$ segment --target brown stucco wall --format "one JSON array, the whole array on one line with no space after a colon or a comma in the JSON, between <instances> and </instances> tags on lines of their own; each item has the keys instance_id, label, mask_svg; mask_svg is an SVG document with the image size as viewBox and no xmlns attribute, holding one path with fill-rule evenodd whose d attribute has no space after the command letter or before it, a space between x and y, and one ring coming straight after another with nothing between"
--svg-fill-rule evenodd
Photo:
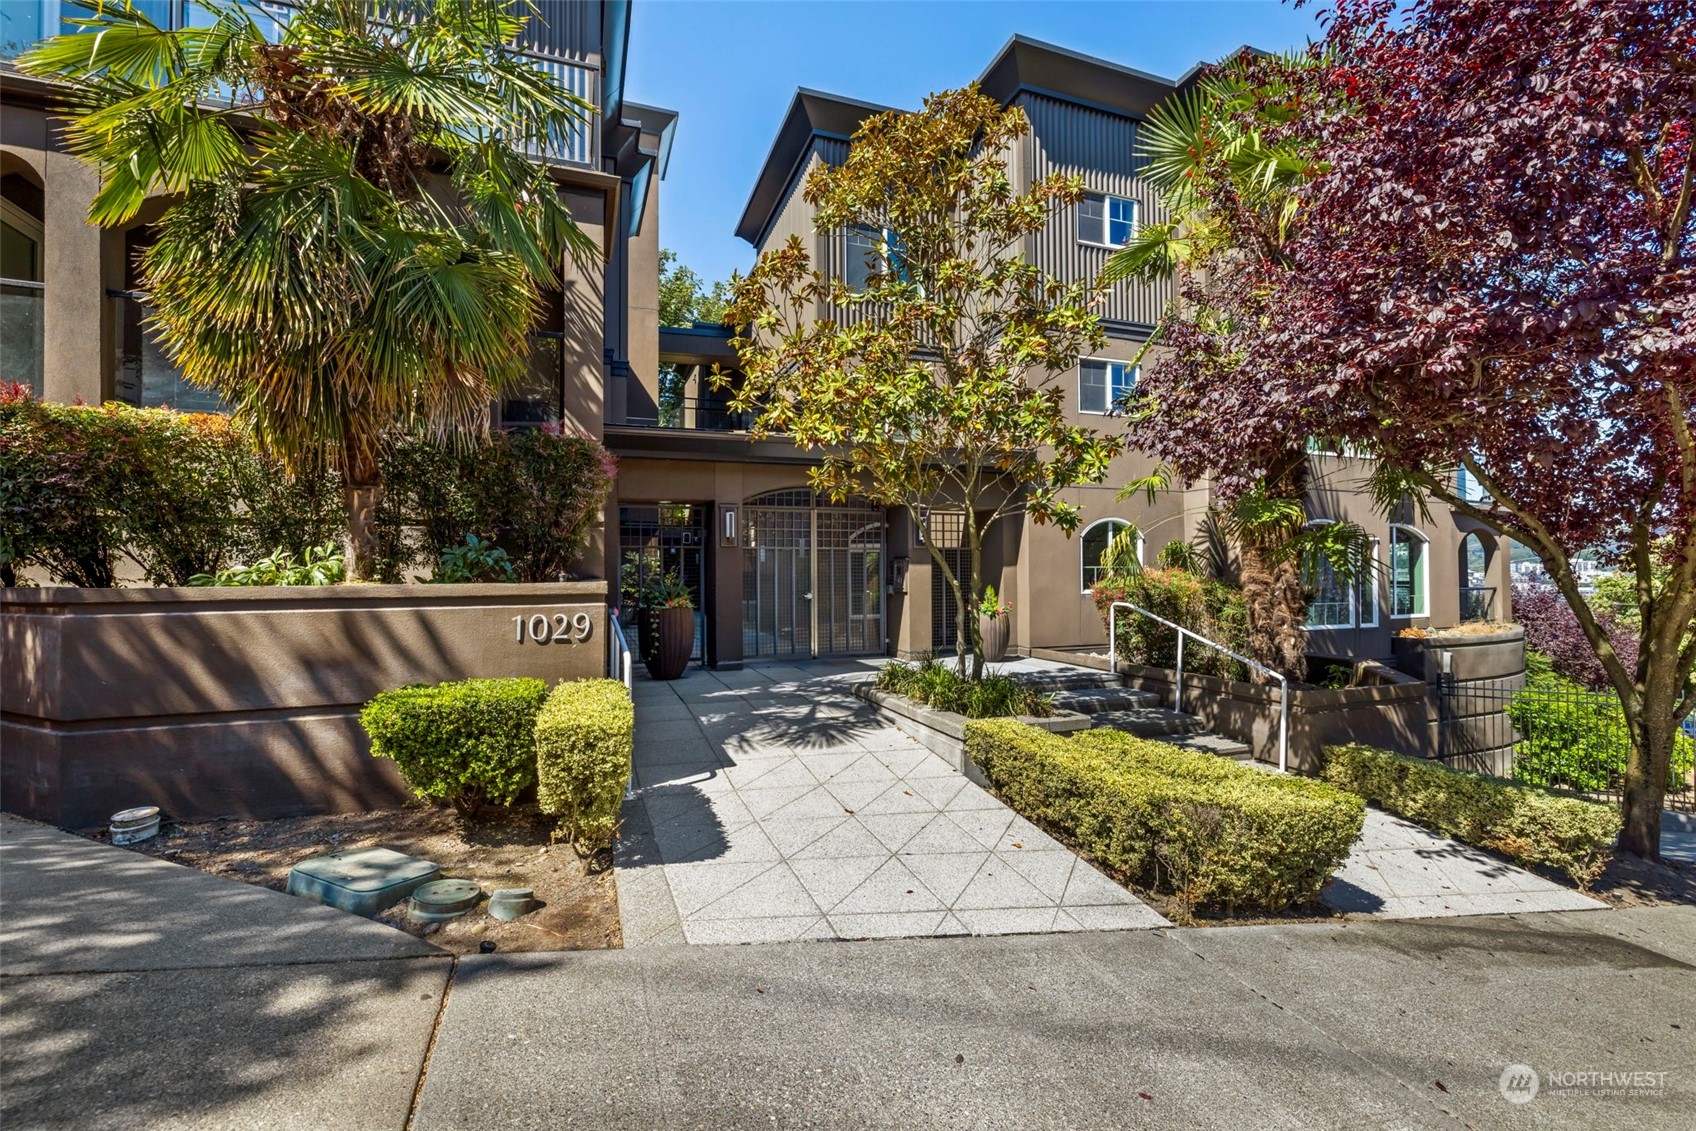
<instances>
[{"instance_id":1,"label":"brown stucco wall","mask_svg":"<svg viewBox=\"0 0 1696 1131\"><path fill-rule=\"evenodd\" d=\"M254 816L357 809L396 803L405 796L391 765L371 758L356 718L359 707L381 689L471 677L532 676L552 681L598 676L606 672L605 584L592 581L543 585L457 586L344 585L325 588L6 590L0 597L0 734L6 753L0 768L0 802L7 810L70 827L94 825L120 807L155 803L175 817ZM516 640L513 616L587 616L590 627L586 642L558 644Z\"/></svg>"}]
</instances>

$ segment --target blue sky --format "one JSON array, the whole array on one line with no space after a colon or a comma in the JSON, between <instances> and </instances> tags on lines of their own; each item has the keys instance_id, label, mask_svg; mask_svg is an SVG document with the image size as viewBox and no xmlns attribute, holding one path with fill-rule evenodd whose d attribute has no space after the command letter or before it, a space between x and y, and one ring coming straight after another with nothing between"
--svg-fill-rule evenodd
<instances>
[{"instance_id":1,"label":"blue sky","mask_svg":"<svg viewBox=\"0 0 1696 1131\"><path fill-rule=\"evenodd\" d=\"M751 265L753 252L732 233L794 91L800 85L893 106L916 107L930 91L960 86L977 77L1012 34L1018 33L1163 76L1176 77L1200 59L1215 59L1244 43L1273 50L1302 45L1320 32L1313 7L1297 10L1273 0L1167 0L1163 2L1043 2L958 0L893 3L881 0L635 0L626 93L633 101L675 109L681 116L661 203L661 240L708 281Z\"/></svg>"}]
</instances>

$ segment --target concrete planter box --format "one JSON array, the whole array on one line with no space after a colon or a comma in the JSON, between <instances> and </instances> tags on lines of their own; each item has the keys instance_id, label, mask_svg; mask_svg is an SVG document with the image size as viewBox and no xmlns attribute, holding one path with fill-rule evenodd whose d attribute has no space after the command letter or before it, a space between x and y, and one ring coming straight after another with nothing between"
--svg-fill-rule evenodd
<instances>
[{"instance_id":1,"label":"concrete planter box","mask_svg":"<svg viewBox=\"0 0 1696 1131\"><path fill-rule=\"evenodd\" d=\"M938 710L899 694L878 690L870 682L855 685L854 694L877 708L880 714L898 729L914 738L978 784L987 787L988 783L976 766L965 757L964 748L966 717L956 713ZM1056 733L1067 733L1091 728L1092 720L1085 714L1061 711L1046 719L1018 715L1018 721Z\"/></svg>"},{"instance_id":2,"label":"concrete planter box","mask_svg":"<svg viewBox=\"0 0 1696 1131\"><path fill-rule=\"evenodd\" d=\"M391 762L372 758L356 716L362 704L386 688L472 677L532 676L552 681L603 675L607 669L605 581L548 584L116 589L41 588L0 590L1 797L7 810L70 828L99 825L116 809L151 803L177 819L354 811L398 803L408 795Z\"/></svg>"},{"instance_id":3,"label":"concrete planter box","mask_svg":"<svg viewBox=\"0 0 1696 1131\"><path fill-rule=\"evenodd\" d=\"M1466 767L1501 775L1512 774L1515 732L1503 709L1508 696L1526 686L1526 659L1524 628L1516 625L1491 633L1434 633L1418 637L1395 637L1392 644L1399 669L1436 686L1440 678L1445 686L1447 736L1440 736L1433 730L1433 755L1466 751Z\"/></svg>"}]
</instances>

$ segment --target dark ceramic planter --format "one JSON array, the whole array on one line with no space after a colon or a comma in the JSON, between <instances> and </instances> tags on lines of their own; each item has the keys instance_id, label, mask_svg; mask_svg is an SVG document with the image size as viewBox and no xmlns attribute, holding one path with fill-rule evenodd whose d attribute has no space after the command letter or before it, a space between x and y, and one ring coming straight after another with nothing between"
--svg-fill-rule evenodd
<instances>
[{"instance_id":1,"label":"dark ceramic planter","mask_svg":"<svg viewBox=\"0 0 1696 1131\"><path fill-rule=\"evenodd\" d=\"M984 661L988 663L999 663L1005 660L1009 644L1010 630L1010 618L1004 614L992 618L980 615L977 620L982 646Z\"/></svg>"},{"instance_id":2,"label":"dark ceramic planter","mask_svg":"<svg viewBox=\"0 0 1696 1131\"><path fill-rule=\"evenodd\" d=\"M665 681L674 680L682 676L691 658L695 631L695 610L688 608L663 608L650 611L655 639L654 656L643 658L652 679Z\"/></svg>"}]
</instances>

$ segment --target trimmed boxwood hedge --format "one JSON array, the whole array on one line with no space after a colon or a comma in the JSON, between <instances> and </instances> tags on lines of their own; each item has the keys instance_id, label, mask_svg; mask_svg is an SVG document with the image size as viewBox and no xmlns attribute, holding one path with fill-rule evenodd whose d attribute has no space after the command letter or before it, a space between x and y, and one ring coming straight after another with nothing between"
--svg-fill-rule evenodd
<instances>
[{"instance_id":1,"label":"trimmed boxwood hedge","mask_svg":"<svg viewBox=\"0 0 1696 1131\"><path fill-rule=\"evenodd\" d=\"M582 856L589 856L610 846L617 829L621 804L632 771L634 714L630 692L618 680L592 679L560 683L548 697L536 721L535 739L539 805L544 812L560 817L561 831Z\"/></svg>"},{"instance_id":2,"label":"trimmed boxwood hedge","mask_svg":"<svg viewBox=\"0 0 1696 1131\"><path fill-rule=\"evenodd\" d=\"M1364 804L1359 798L1319 782L1261 771L1209 754L1195 752L1109 730L1085 731L1069 739L1010 719L968 722L964 750L1017 811L1066 837L1105 866L1149 890L1174 894L1189 908L1272 912L1314 900L1325 881L1347 856L1364 823Z\"/></svg>"},{"instance_id":3,"label":"trimmed boxwood hedge","mask_svg":"<svg viewBox=\"0 0 1696 1131\"><path fill-rule=\"evenodd\" d=\"M360 718L376 756L392 758L417 796L433 802L450 804L463 812L473 812L485 802L509 806L536 783L535 722L547 693L547 685L537 678L471 679L381 692L363 708Z\"/></svg>"},{"instance_id":4,"label":"trimmed boxwood hedge","mask_svg":"<svg viewBox=\"0 0 1696 1131\"><path fill-rule=\"evenodd\" d=\"M1562 871L1583 887L1604 869L1622 824L1618 810L1609 805L1500 778L1452 769L1436 761L1413 758L1359 744L1325 747L1321 777L1337 786L1358 794L1387 811L1462 842L1498 852L1520 864L1540 866Z\"/></svg>"}]
</instances>

